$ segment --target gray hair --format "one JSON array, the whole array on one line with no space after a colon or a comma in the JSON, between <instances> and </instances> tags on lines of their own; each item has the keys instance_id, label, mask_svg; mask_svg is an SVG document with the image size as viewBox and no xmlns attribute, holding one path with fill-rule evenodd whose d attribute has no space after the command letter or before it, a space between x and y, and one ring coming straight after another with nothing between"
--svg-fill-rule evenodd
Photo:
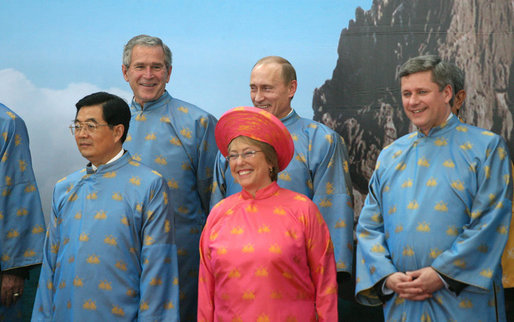
<instances>
[{"instance_id":1,"label":"gray hair","mask_svg":"<svg viewBox=\"0 0 514 322\"><path fill-rule=\"evenodd\" d=\"M159 46L163 49L164 55L164 59L165 65L168 71L172 63L172 55L171 51L167 45L163 43L161 39L157 37L154 37L146 35L138 35L129 40L124 47L123 54L122 58L123 64L126 68L129 68L131 62L132 52L133 48L138 45L143 46L150 47L154 47Z\"/></svg>"},{"instance_id":2,"label":"gray hair","mask_svg":"<svg viewBox=\"0 0 514 322\"><path fill-rule=\"evenodd\" d=\"M454 68L451 66L452 64L442 61L441 58L435 55L426 55L422 56L411 58L401 66L398 72L398 79L415 73L427 71L432 71L432 81L436 83L441 91L448 85L452 86L452 90L454 90L453 72Z\"/></svg>"}]
</instances>

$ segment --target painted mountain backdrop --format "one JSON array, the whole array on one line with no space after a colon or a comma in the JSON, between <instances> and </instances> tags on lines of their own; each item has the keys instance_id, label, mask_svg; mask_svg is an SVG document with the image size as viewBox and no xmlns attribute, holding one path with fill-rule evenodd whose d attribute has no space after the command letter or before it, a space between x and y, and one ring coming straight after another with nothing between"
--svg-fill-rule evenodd
<instances>
[{"instance_id":1,"label":"painted mountain backdrop","mask_svg":"<svg viewBox=\"0 0 514 322\"><path fill-rule=\"evenodd\" d=\"M344 137L349 151L351 175L354 186L356 215L360 212L367 190L367 185L381 149L399 137L415 129L404 114L399 93L399 82L396 78L397 70L408 58L425 54L436 54L458 66L466 72L465 85L467 98L460 115L465 122L490 130L503 136L508 142L512 157L514 152L514 133L513 110L514 91L513 80L514 35L513 26L514 0L374 0L371 10L356 9L356 19L350 22L349 27L342 30L338 48L338 60L331 78L314 91L313 101L314 119L324 123L337 131Z\"/></svg>"}]
</instances>

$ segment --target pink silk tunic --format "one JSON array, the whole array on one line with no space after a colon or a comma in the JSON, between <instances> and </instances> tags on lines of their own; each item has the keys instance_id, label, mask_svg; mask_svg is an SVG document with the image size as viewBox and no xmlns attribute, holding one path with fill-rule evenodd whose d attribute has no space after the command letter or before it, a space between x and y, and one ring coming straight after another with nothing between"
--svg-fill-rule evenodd
<instances>
[{"instance_id":1,"label":"pink silk tunic","mask_svg":"<svg viewBox=\"0 0 514 322\"><path fill-rule=\"evenodd\" d=\"M221 201L212 209L200 239L200 255L198 321L316 321L318 315L319 321L337 321L337 292L336 269L332 244L327 226L315 204L304 195L281 188L275 182L256 192L255 198L244 190Z\"/></svg>"}]
</instances>

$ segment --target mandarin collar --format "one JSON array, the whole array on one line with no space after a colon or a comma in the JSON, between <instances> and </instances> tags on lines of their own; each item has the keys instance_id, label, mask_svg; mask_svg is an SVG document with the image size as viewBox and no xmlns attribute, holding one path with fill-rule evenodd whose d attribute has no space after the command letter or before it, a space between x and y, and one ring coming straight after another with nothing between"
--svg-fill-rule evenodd
<instances>
[{"instance_id":1,"label":"mandarin collar","mask_svg":"<svg viewBox=\"0 0 514 322\"><path fill-rule=\"evenodd\" d=\"M107 172L115 171L130 161L132 158L129 152L127 150L120 158L114 161L107 164L100 165L96 170L97 171L93 170L92 164L88 163L86 167L86 171L88 175L97 174L104 174Z\"/></svg>"},{"instance_id":2,"label":"mandarin collar","mask_svg":"<svg viewBox=\"0 0 514 322\"><path fill-rule=\"evenodd\" d=\"M443 135L447 133L456 127L460 124L461 124L460 120L451 113L450 114L450 115L446 121L439 125L434 127L429 131L428 135L423 134L421 130L418 130L417 138L439 136Z\"/></svg>"},{"instance_id":3,"label":"mandarin collar","mask_svg":"<svg viewBox=\"0 0 514 322\"><path fill-rule=\"evenodd\" d=\"M242 198L246 200L249 199L253 199L257 200L262 199L267 199L278 191L279 187L276 181L273 181L272 183L265 187L260 189L256 192L255 197L254 197L248 192L243 188L242 193L241 191L242 197Z\"/></svg>"},{"instance_id":4,"label":"mandarin collar","mask_svg":"<svg viewBox=\"0 0 514 322\"><path fill-rule=\"evenodd\" d=\"M165 90L161 97L154 101L148 102L144 105L144 109L140 104L135 101L135 98L132 99L131 105L131 109L132 109L137 112L142 111L147 111L158 108L159 107L168 103L172 98L170 94Z\"/></svg>"},{"instance_id":5,"label":"mandarin collar","mask_svg":"<svg viewBox=\"0 0 514 322\"><path fill-rule=\"evenodd\" d=\"M291 109L291 112L286 116L280 119L281 122L287 126L295 121L299 118L300 118L298 114L296 113L294 109Z\"/></svg>"}]
</instances>

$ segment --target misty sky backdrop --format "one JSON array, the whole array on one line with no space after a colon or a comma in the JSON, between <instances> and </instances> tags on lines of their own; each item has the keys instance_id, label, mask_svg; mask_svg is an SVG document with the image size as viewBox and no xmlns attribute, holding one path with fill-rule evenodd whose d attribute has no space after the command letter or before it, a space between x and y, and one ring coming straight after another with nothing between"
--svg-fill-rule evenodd
<instances>
[{"instance_id":1,"label":"misty sky backdrop","mask_svg":"<svg viewBox=\"0 0 514 322\"><path fill-rule=\"evenodd\" d=\"M173 1L143 0L112 1L0 0L0 101L24 118L29 131L33 164L47 218L49 214L53 187L56 181L86 164L77 149L68 127L75 115L75 103L84 96L96 91L107 91L121 96L130 102L133 94L121 74L121 58L123 45L132 37L139 34L147 34L160 37L170 48L173 54L172 76L167 88L171 95L198 105L218 118L227 110L238 105L251 105L248 86L250 70L257 60L268 55L281 55L293 64L297 72L299 86L292 105L304 117L312 118L312 92L331 77L337 60L337 49L340 33L354 17L357 6L367 11L371 8L372 0L326 0L242 1L238 0L212 1Z\"/></svg>"}]
</instances>

